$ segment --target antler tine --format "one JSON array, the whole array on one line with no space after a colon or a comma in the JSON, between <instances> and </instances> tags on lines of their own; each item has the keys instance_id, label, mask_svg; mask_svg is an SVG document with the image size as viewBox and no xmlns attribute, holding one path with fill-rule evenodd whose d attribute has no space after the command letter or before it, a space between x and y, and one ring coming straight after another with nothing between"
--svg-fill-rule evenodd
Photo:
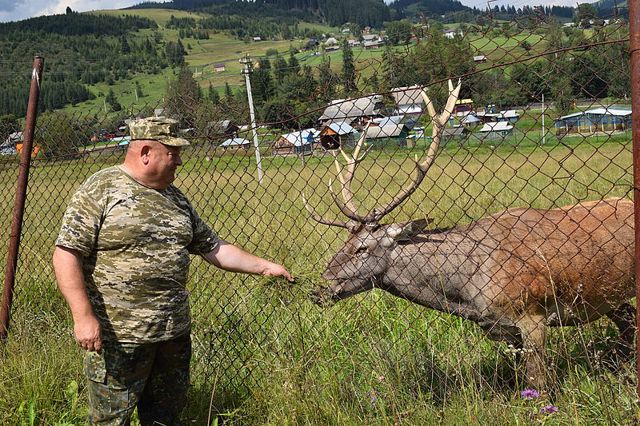
<instances>
[{"instance_id":1,"label":"antler tine","mask_svg":"<svg viewBox=\"0 0 640 426\"><path fill-rule=\"evenodd\" d=\"M341 227L346 229L350 229L349 224L345 222L328 220L323 218L316 213L308 203L304 192L301 195L305 207L310 214L312 219L314 219L316 222L330 226L336 226Z\"/></svg>"},{"instance_id":2,"label":"antler tine","mask_svg":"<svg viewBox=\"0 0 640 426\"><path fill-rule=\"evenodd\" d=\"M336 152L332 151L334 158L334 162L336 169L337 175L342 187L342 196L344 200L344 204L340 202L334 192L330 181L329 188L334 196L334 200L342 212L348 217L356 221L363 222L364 218L357 212L357 208L353 202L353 194L351 190L351 182L353 178L357 164L363 160L371 149L371 146L360 156L360 152L365 142L370 123L368 123L364 129L362 134L359 139L352 155L347 154L340 146L339 151L346 162L346 170L343 174L342 166L338 160L338 156Z\"/></svg>"},{"instance_id":3,"label":"antler tine","mask_svg":"<svg viewBox=\"0 0 640 426\"><path fill-rule=\"evenodd\" d=\"M399 205L416 190L426 175L436 156L439 146L442 132L452 113L461 88L461 81L459 80L456 88L454 90L451 80L449 80L449 96L444 110L441 114L437 114L432 102L424 90L422 92L422 96L426 104L427 109L432 119L432 140L426 155L422 161L415 160L416 166L416 175L409 186L404 189L388 204L379 210L374 210L373 214L368 219L378 221L383 217L389 213Z\"/></svg>"},{"instance_id":4,"label":"antler tine","mask_svg":"<svg viewBox=\"0 0 640 426\"><path fill-rule=\"evenodd\" d=\"M442 133L452 113L459 95L461 87L461 81L459 80L455 90L451 81L449 79L448 84L450 89L450 93L443 112L440 114L436 114L432 105L429 110L432 120L432 141L426 156L422 162L418 163L418 166L423 173L427 172L434 160L438 150ZM424 99L428 100L429 104L433 105L424 91L422 93Z\"/></svg>"}]
</instances>

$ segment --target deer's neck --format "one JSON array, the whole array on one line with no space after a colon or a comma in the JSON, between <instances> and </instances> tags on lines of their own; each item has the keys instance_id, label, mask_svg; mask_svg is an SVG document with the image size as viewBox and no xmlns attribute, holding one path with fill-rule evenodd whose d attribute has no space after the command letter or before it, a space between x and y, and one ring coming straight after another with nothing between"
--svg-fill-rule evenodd
<instances>
[{"instance_id":1,"label":"deer's neck","mask_svg":"<svg viewBox=\"0 0 640 426\"><path fill-rule=\"evenodd\" d=\"M386 290L395 295L436 310L460 316L477 322L485 307L478 290L485 286L482 269L487 259L477 241L473 241L464 233L454 229L424 238L418 238L411 243L397 246L391 254L391 266L383 278Z\"/></svg>"}]
</instances>

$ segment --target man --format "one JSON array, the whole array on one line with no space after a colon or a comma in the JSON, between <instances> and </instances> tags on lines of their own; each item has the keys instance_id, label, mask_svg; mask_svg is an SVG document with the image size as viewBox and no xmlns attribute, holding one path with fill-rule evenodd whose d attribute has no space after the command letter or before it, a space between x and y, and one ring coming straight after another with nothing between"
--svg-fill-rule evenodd
<instances>
[{"instance_id":1,"label":"man","mask_svg":"<svg viewBox=\"0 0 640 426\"><path fill-rule=\"evenodd\" d=\"M87 377L90 408L89 420L91 424L127 424L136 405L141 424L176 424L186 399L191 352L189 303L186 288L190 253L200 255L208 262L224 270L283 277L293 282L292 276L284 267L253 255L220 239L200 218L182 192L172 185L177 167L181 165L180 151L189 142L176 136L177 121L165 118L148 118L131 121L130 126L131 141L123 164L105 169L91 176L74 194L65 213L53 257L53 263L59 287L71 310L76 341L85 351L84 370Z\"/></svg>"}]
</instances>

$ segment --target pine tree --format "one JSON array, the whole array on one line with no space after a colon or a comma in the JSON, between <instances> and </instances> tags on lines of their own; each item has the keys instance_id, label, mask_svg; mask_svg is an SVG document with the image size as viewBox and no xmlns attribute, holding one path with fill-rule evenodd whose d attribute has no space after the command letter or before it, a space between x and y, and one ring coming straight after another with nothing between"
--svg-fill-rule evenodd
<instances>
[{"instance_id":1,"label":"pine tree","mask_svg":"<svg viewBox=\"0 0 640 426\"><path fill-rule=\"evenodd\" d=\"M356 79L356 72L353 57L353 52L346 39L344 39L342 43L343 58L342 79L345 95L350 95L354 94L357 90Z\"/></svg>"},{"instance_id":2,"label":"pine tree","mask_svg":"<svg viewBox=\"0 0 640 426\"><path fill-rule=\"evenodd\" d=\"M279 56L275 59L274 68L274 74L277 84L281 84L283 80L287 73L288 64L284 58Z\"/></svg>"},{"instance_id":3,"label":"pine tree","mask_svg":"<svg viewBox=\"0 0 640 426\"><path fill-rule=\"evenodd\" d=\"M211 83L209 84L208 93L208 98L211 103L215 105L219 103L220 101L220 96L217 90L213 87Z\"/></svg>"},{"instance_id":4,"label":"pine tree","mask_svg":"<svg viewBox=\"0 0 640 426\"><path fill-rule=\"evenodd\" d=\"M105 98L105 102L109 105L112 111L118 111L122 110L122 107L117 98L112 88L110 88L107 97Z\"/></svg>"},{"instance_id":5,"label":"pine tree","mask_svg":"<svg viewBox=\"0 0 640 426\"><path fill-rule=\"evenodd\" d=\"M291 48L290 51L290 55L288 63L288 69L289 67L288 73L291 74L299 74L300 70L299 60L295 57L295 49Z\"/></svg>"},{"instance_id":6,"label":"pine tree","mask_svg":"<svg viewBox=\"0 0 640 426\"><path fill-rule=\"evenodd\" d=\"M225 89L224 91L226 100L229 101L234 97L233 92L228 82L225 82Z\"/></svg>"}]
</instances>

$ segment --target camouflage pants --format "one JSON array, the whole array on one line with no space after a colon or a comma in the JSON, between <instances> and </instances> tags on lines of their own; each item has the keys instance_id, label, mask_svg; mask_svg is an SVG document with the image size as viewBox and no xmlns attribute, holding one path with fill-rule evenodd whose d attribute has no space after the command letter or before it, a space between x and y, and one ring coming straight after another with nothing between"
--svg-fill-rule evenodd
<instances>
[{"instance_id":1,"label":"camouflage pants","mask_svg":"<svg viewBox=\"0 0 640 426\"><path fill-rule=\"evenodd\" d=\"M179 416L184 406L189 383L189 369L191 354L191 342L190 333L186 335L169 341L145 344L114 342L104 342L102 353L86 352L84 360L84 370L87 377L90 409L89 424L110 425L129 425L131 415L137 406L141 425L176 425L179 421Z\"/></svg>"}]
</instances>

